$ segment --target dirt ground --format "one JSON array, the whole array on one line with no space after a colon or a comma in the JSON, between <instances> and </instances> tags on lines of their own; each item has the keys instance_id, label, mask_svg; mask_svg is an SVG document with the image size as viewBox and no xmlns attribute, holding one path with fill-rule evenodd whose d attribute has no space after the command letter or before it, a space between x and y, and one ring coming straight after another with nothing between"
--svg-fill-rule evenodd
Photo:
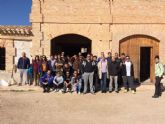
<instances>
[{"instance_id":1,"label":"dirt ground","mask_svg":"<svg viewBox=\"0 0 165 124\"><path fill-rule=\"evenodd\" d=\"M139 89L136 94L119 92L119 94L114 93L108 94L110 93L104 94L98 93L95 95L88 94L86 95L69 94L53 93L55 92L43 94L41 90L36 91L30 90L25 91L21 90L19 91L15 90L4 90L0 89L0 124L165 124L165 95L158 99L152 99L151 97L153 94L153 86L149 86L152 88L143 89Z\"/></svg>"}]
</instances>

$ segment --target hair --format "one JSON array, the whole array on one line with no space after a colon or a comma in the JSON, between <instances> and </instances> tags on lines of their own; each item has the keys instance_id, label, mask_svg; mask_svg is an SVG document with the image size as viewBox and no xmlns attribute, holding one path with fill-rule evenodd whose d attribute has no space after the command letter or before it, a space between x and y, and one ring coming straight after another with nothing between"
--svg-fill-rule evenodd
<instances>
[{"instance_id":1,"label":"hair","mask_svg":"<svg viewBox=\"0 0 165 124\"><path fill-rule=\"evenodd\" d=\"M159 55L157 55L156 54L155 59L159 59Z\"/></svg>"},{"instance_id":2,"label":"hair","mask_svg":"<svg viewBox=\"0 0 165 124\"><path fill-rule=\"evenodd\" d=\"M36 55L35 58L35 62L37 59L37 57L39 61L40 59L39 55Z\"/></svg>"},{"instance_id":3,"label":"hair","mask_svg":"<svg viewBox=\"0 0 165 124\"><path fill-rule=\"evenodd\" d=\"M125 56L125 53L121 53L121 55Z\"/></svg>"}]
</instances>

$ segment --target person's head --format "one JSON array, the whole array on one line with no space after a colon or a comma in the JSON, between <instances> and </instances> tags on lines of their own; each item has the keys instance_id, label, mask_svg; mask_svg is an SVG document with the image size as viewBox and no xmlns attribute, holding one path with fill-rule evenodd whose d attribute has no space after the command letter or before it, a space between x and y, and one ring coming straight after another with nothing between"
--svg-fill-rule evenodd
<instances>
[{"instance_id":1,"label":"person's head","mask_svg":"<svg viewBox=\"0 0 165 124\"><path fill-rule=\"evenodd\" d=\"M50 57L50 60L53 60L54 58L54 56L52 54Z\"/></svg>"},{"instance_id":2,"label":"person's head","mask_svg":"<svg viewBox=\"0 0 165 124\"><path fill-rule=\"evenodd\" d=\"M112 57L112 53L110 52L108 52L108 57Z\"/></svg>"},{"instance_id":3,"label":"person's head","mask_svg":"<svg viewBox=\"0 0 165 124\"><path fill-rule=\"evenodd\" d=\"M116 59L117 57L118 59L119 55L116 51L115 56Z\"/></svg>"},{"instance_id":4,"label":"person's head","mask_svg":"<svg viewBox=\"0 0 165 124\"><path fill-rule=\"evenodd\" d=\"M64 50L61 54L61 56L64 56L65 54Z\"/></svg>"},{"instance_id":5,"label":"person's head","mask_svg":"<svg viewBox=\"0 0 165 124\"><path fill-rule=\"evenodd\" d=\"M70 76L70 72L68 70L66 73L67 78L68 77Z\"/></svg>"},{"instance_id":6,"label":"person's head","mask_svg":"<svg viewBox=\"0 0 165 124\"><path fill-rule=\"evenodd\" d=\"M77 54L80 56L82 56L82 53L80 52Z\"/></svg>"},{"instance_id":7,"label":"person's head","mask_svg":"<svg viewBox=\"0 0 165 124\"><path fill-rule=\"evenodd\" d=\"M67 63L65 63L64 66L64 68L69 68L69 64Z\"/></svg>"},{"instance_id":8,"label":"person's head","mask_svg":"<svg viewBox=\"0 0 165 124\"><path fill-rule=\"evenodd\" d=\"M56 55L54 55L54 59L57 60L58 56Z\"/></svg>"},{"instance_id":9,"label":"person's head","mask_svg":"<svg viewBox=\"0 0 165 124\"><path fill-rule=\"evenodd\" d=\"M89 54L87 54L87 60L90 61L91 59L91 55Z\"/></svg>"},{"instance_id":10,"label":"person's head","mask_svg":"<svg viewBox=\"0 0 165 124\"><path fill-rule=\"evenodd\" d=\"M93 54L91 54L91 60L93 60Z\"/></svg>"},{"instance_id":11,"label":"person's head","mask_svg":"<svg viewBox=\"0 0 165 124\"><path fill-rule=\"evenodd\" d=\"M47 73L49 75L51 75L51 70L48 70Z\"/></svg>"},{"instance_id":12,"label":"person's head","mask_svg":"<svg viewBox=\"0 0 165 124\"><path fill-rule=\"evenodd\" d=\"M22 57L26 57L26 53L24 52L22 52Z\"/></svg>"},{"instance_id":13,"label":"person's head","mask_svg":"<svg viewBox=\"0 0 165 124\"><path fill-rule=\"evenodd\" d=\"M125 58L128 63L130 61L130 57L129 56L125 56L127 57Z\"/></svg>"},{"instance_id":14,"label":"person's head","mask_svg":"<svg viewBox=\"0 0 165 124\"><path fill-rule=\"evenodd\" d=\"M77 77L78 75L78 71L74 71L73 75L75 76L73 77Z\"/></svg>"},{"instance_id":15,"label":"person's head","mask_svg":"<svg viewBox=\"0 0 165 124\"><path fill-rule=\"evenodd\" d=\"M37 54L35 57L35 61L39 61L39 56Z\"/></svg>"},{"instance_id":16,"label":"person's head","mask_svg":"<svg viewBox=\"0 0 165 124\"><path fill-rule=\"evenodd\" d=\"M155 63L159 63L159 56L157 54L155 57Z\"/></svg>"},{"instance_id":17,"label":"person's head","mask_svg":"<svg viewBox=\"0 0 165 124\"><path fill-rule=\"evenodd\" d=\"M120 59L124 59L125 57L125 53L121 53L120 57L122 58Z\"/></svg>"},{"instance_id":18,"label":"person's head","mask_svg":"<svg viewBox=\"0 0 165 124\"><path fill-rule=\"evenodd\" d=\"M56 76L59 77L61 76L61 72L57 72Z\"/></svg>"},{"instance_id":19,"label":"person's head","mask_svg":"<svg viewBox=\"0 0 165 124\"><path fill-rule=\"evenodd\" d=\"M103 51L102 53L101 51L101 58L105 56Z\"/></svg>"},{"instance_id":20,"label":"person's head","mask_svg":"<svg viewBox=\"0 0 165 124\"><path fill-rule=\"evenodd\" d=\"M93 60L96 61L97 61L97 56L93 56Z\"/></svg>"},{"instance_id":21,"label":"person's head","mask_svg":"<svg viewBox=\"0 0 165 124\"><path fill-rule=\"evenodd\" d=\"M113 62L117 61L115 60L115 56L112 56L112 62Z\"/></svg>"},{"instance_id":22,"label":"person's head","mask_svg":"<svg viewBox=\"0 0 165 124\"><path fill-rule=\"evenodd\" d=\"M43 55L42 59L43 57L43 61L47 61L47 59L45 55Z\"/></svg>"},{"instance_id":23,"label":"person's head","mask_svg":"<svg viewBox=\"0 0 165 124\"><path fill-rule=\"evenodd\" d=\"M80 62L82 59L83 61L83 56L82 55L80 56L79 57Z\"/></svg>"}]
</instances>

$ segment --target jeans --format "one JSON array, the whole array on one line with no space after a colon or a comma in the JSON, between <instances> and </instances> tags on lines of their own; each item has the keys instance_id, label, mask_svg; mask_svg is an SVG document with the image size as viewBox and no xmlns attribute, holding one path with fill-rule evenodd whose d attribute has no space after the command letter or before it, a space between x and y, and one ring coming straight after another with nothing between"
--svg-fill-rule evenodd
<instances>
[{"instance_id":1,"label":"jeans","mask_svg":"<svg viewBox=\"0 0 165 124\"><path fill-rule=\"evenodd\" d=\"M90 92L93 93L94 92L93 87L93 78L94 72L89 73L85 72L83 75L84 83L84 93L88 92L87 91L87 87L88 83L89 80L90 88Z\"/></svg>"},{"instance_id":2,"label":"jeans","mask_svg":"<svg viewBox=\"0 0 165 124\"><path fill-rule=\"evenodd\" d=\"M130 90L135 90L133 78L133 76L122 76L124 85L124 88L128 90L130 88L132 89Z\"/></svg>"},{"instance_id":3,"label":"jeans","mask_svg":"<svg viewBox=\"0 0 165 124\"><path fill-rule=\"evenodd\" d=\"M82 82L80 80L78 83L72 84L72 90L78 92L76 93L81 92L81 90Z\"/></svg>"},{"instance_id":4,"label":"jeans","mask_svg":"<svg viewBox=\"0 0 165 124\"><path fill-rule=\"evenodd\" d=\"M110 76L109 89L109 91L112 91L113 89L113 80L115 84L115 91L118 91L118 76Z\"/></svg>"},{"instance_id":5,"label":"jeans","mask_svg":"<svg viewBox=\"0 0 165 124\"><path fill-rule=\"evenodd\" d=\"M28 82L28 77L27 73L28 69L19 69L20 73L20 83L23 84L27 84Z\"/></svg>"},{"instance_id":6,"label":"jeans","mask_svg":"<svg viewBox=\"0 0 165 124\"><path fill-rule=\"evenodd\" d=\"M106 91L106 83L107 77L107 73L102 73L101 86L101 91L104 92Z\"/></svg>"},{"instance_id":7,"label":"jeans","mask_svg":"<svg viewBox=\"0 0 165 124\"><path fill-rule=\"evenodd\" d=\"M156 76L155 79L156 79L155 86L155 94L153 95L157 96L161 96L161 92L162 94L161 89L161 82L160 84L162 77L160 77Z\"/></svg>"}]
</instances>

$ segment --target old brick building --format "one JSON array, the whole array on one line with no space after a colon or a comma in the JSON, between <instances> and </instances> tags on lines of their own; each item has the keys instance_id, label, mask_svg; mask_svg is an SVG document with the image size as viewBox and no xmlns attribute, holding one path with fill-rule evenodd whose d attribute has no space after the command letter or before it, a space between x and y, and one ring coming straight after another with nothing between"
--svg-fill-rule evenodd
<instances>
[{"instance_id":1,"label":"old brick building","mask_svg":"<svg viewBox=\"0 0 165 124\"><path fill-rule=\"evenodd\" d=\"M21 42L25 42L28 44L26 48L31 52L28 54L33 56L37 54L41 55L44 54L48 56L57 52L64 51L69 54L73 54L75 52L81 51L82 48L87 48L87 51L97 55L102 51L106 52L110 51L115 52L124 52L130 55L134 64L135 70L135 77L142 81L149 78L153 81L154 69L154 55L159 54L163 63L165 63L165 40L165 0L33 0L32 8L30 16L30 19L32 26L32 32L27 35L19 36L14 35L12 36L3 36L4 34L0 33L0 44L3 44L3 41L8 44L4 46L6 49L6 70L11 70L11 68L14 63L14 58L18 56L16 56L16 49L20 49ZM14 43L16 39L17 43Z\"/></svg>"}]
</instances>

